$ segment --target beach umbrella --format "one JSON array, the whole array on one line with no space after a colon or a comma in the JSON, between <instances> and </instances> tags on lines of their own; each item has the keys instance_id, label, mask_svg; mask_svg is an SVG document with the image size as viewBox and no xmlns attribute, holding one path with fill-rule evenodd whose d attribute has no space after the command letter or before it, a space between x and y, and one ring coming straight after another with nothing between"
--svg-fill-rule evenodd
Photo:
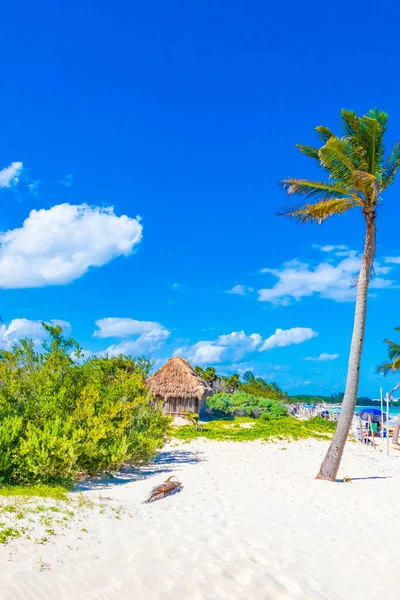
<instances>
[{"instance_id":1,"label":"beach umbrella","mask_svg":"<svg viewBox=\"0 0 400 600\"><path fill-rule=\"evenodd\" d=\"M373 423L378 423L382 420L382 416L384 421L386 421L386 414L380 410L378 409L371 408L369 409L363 409L355 413L355 415L366 421L370 419Z\"/></svg>"}]
</instances>

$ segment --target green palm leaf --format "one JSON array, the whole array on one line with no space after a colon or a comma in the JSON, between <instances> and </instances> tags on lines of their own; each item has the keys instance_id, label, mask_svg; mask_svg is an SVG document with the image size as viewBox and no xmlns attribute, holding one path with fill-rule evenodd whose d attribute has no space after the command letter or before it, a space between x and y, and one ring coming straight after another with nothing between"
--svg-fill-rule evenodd
<instances>
[{"instance_id":1,"label":"green palm leaf","mask_svg":"<svg viewBox=\"0 0 400 600\"><path fill-rule=\"evenodd\" d=\"M308 222L321 224L324 221L333 216L340 215L356 207L359 207L359 200L352 198L332 198L332 199L320 201L313 204L306 204L300 207L288 208L279 213L279 216L284 216L294 218L297 222L302 223Z\"/></svg>"},{"instance_id":2,"label":"green palm leaf","mask_svg":"<svg viewBox=\"0 0 400 600\"><path fill-rule=\"evenodd\" d=\"M386 375L390 372L400 370L400 345L396 343L389 339L385 339L384 341L388 346L388 357L389 361L377 367L378 372L382 372ZM400 332L400 328L395 328L396 332Z\"/></svg>"},{"instance_id":3,"label":"green palm leaf","mask_svg":"<svg viewBox=\"0 0 400 600\"><path fill-rule=\"evenodd\" d=\"M282 181L281 185L288 195L297 195L320 200L327 200L333 198L347 197L350 193L345 186L333 183L334 184L306 180L289 178Z\"/></svg>"},{"instance_id":4,"label":"green palm leaf","mask_svg":"<svg viewBox=\"0 0 400 600\"><path fill-rule=\"evenodd\" d=\"M320 150L319 153L322 165L329 171L332 178L349 185L352 183L354 166L351 156L351 150L349 142L344 138L340 139L332 136Z\"/></svg>"},{"instance_id":5,"label":"green palm leaf","mask_svg":"<svg viewBox=\"0 0 400 600\"><path fill-rule=\"evenodd\" d=\"M320 160L319 154L319 150L315 147L296 144L295 146L299 151L301 153L305 155L315 159L319 162Z\"/></svg>"},{"instance_id":6,"label":"green palm leaf","mask_svg":"<svg viewBox=\"0 0 400 600\"><path fill-rule=\"evenodd\" d=\"M397 171L400 165L400 144L398 141L394 146L391 153L386 161L383 166L382 171L382 178L381 182L382 186L382 189L386 189L394 180Z\"/></svg>"},{"instance_id":7,"label":"green palm leaf","mask_svg":"<svg viewBox=\"0 0 400 600\"><path fill-rule=\"evenodd\" d=\"M325 143L333 136L333 134L329 129L328 127L322 126L318 126L314 128L319 138Z\"/></svg>"}]
</instances>

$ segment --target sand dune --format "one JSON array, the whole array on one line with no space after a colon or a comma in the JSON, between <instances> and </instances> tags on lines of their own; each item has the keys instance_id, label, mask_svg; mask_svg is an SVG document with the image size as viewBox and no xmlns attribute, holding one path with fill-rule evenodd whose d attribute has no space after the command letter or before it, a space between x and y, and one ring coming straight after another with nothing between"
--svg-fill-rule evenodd
<instances>
[{"instance_id":1,"label":"sand dune","mask_svg":"<svg viewBox=\"0 0 400 600\"><path fill-rule=\"evenodd\" d=\"M85 523L86 535L74 527L42 546L27 540L16 540L0 548L2 571L0 594L1 600L115 600L120 599L179 600L360 599L400 598L398 571L400 555L397 520L400 485L400 452L388 458L382 453L355 443L348 444L339 476L351 476L354 482L333 484L313 480L326 448L326 443L312 440L293 443L233 443L199 440L189 444L171 445L162 452L155 463L138 474L124 474L110 482L90 482L83 493L88 498L108 497L109 506L125 508L122 515L89 511ZM182 492L150 505L141 504L152 486L163 481L171 474L177 474L185 486Z\"/></svg>"}]
</instances>

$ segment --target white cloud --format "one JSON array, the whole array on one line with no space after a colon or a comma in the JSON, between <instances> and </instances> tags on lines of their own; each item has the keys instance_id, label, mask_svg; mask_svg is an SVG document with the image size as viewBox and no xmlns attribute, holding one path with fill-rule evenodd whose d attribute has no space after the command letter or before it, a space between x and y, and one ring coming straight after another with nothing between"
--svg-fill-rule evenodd
<instances>
[{"instance_id":1,"label":"white cloud","mask_svg":"<svg viewBox=\"0 0 400 600\"><path fill-rule=\"evenodd\" d=\"M136 320L129 318L115 318L110 317L98 320L94 324L99 328L93 332L93 337L104 338L112 337L123 338L131 336L138 335L145 333L149 333L156 330L164 330L165 328L157 322Z\"/></svg>"},{"instance_id":2,"label":"white cloud","mask_svg":"<svg viewBox=\"0 0 400 600\"><path fill-rule=\"evenodd\" d=\"M384 262L390 264L400 264L400 256L396 257L385 257Z\"/></svg>"},{"instance_id":3,"label":"white cloud","mask_svg":"<svg viewBox=\"0 0 400 600\"><path fill-rule=\"evenodd\" d=\"M174 352L174 356L178 355L186 357L191 363L199 365L220 363L226 350L225 347L216 345L211 342L201 341L190 347L181 347Z\"/></svg>"},{"instance_id":4,"label":"white cloud","mask_svg":"<svg viewBox=\"0 0 400 600\"><path fill-rule=\"evenodd\" d=\"M243 296L254 291L253 288L239 284L238 284L234 286L229 290L227 290L227 293L232 294L241 295Z\"/></svg>"},{"instance_id":5,"label":"white cloud","mask_svg":"<svg viewBox=\"0 0 400 600\"><path fill-rule=\"evenodd\" d=\"M277 329L275 333L265 340L257 333L246 335L244 331L219 336L216 340L206 341L200 341L193 345L179 348L175 351L174 355L181 355L187 358L191 363L202 365L219 363L225 361L235 362L252 352L269 350L275 347L281 347L304 342L319 334L309 328L302 328L298 327L287 330Z\"/></svg>"},{"instance_id":6,"label":"white cloud","mask_svg":"<svg viewBox=\"0 0 400 600\"><path fill-rule=\"evenodd\" d=\"M17 318L12 320L8 326L4 324L0 324L0 347L9 349L20 340L27 337L33 340L36 346L47 337L47 333L44 328L41 321L29 320L25 318ZM62 320L51 320L45 322L54 326L59 325L62 327L65 334L69 334L71 327L70 323Z\"/></svg>"},{"instance_id":7,"label":"white cloud","mask_svg":"<svg viewBox=\"0 0 400 600\"><path fill-rule=\"evenodd\" d=\"M245 353L254 351L260 344L262 340L261 336L257 334L246 335L244 331L241 331L219 336L216 340L210 341L200 341L190 346L179 348L173 355L183 355L191 362L197 364L218 363L226 359L230 356L232 360L239 360Z\"/></svg>"},{"instance_id":8,"label":"white cloud","mask_svg":"<svg viewBox=\"0 0 400 600\"><path fill-rule=\"evenodd\" d=\"M386 279L379 277L373 277L375 278L371 279L369 287L372 289L381 289L393 287L399 287L392 280Z\"/></svg>"},{"instance_id":9,"label":"white cloud","mask_svg":"<svg viewBox=\"0 0 400 600\"><path fill-rule=\"evenodd\" d=\"M268 350L278 347L284 347L290 345L303 343L319 335L312 328L295 327L287 330L276 329L275 333L265 340L260 349L261 351Z\"/></svg>"},{"instance_id":10,"label":"white cloud","mask_svg":"<svg viewBox=\"0 0 400 600\"><path fill-rule=\"evenodd\" d=\"M342 302L353 300L356 294L356 279L359 272L361 261L360 256L354 251L346 251L347 256L343 258L334 255L328 260L315 265L305 262L301 262L296 259L285 263L278 269L264 268L261 272L269 274L278 279L277 283L270 288L259 289L259 300L276 305L287 305L293 301L298 301L305 297L316 295ZM394 281L378 277L373 277L370 284L371 288L379 289L393 287ZM387 266L382 266L377 261L374 273L384 275L390 271ZM337 248L337 246L330 246L327 248Z\"/></svg>"},{"instance_id":11,"label":"white cloud","mask_svg":"<svg viewBox=\"0 0 400 600\"><path fill-rule=\"evenodd\" d=\"M323 245L325 246L320 246L319 249L323 252L330 253L328 252L339 251L347 251L348 249L349 248L345 245Z\"/></svg>"},{"instance_id":12,"label":"white cloud","mask_svg":"<svg viewBox=\"0 0 400 600\"><path fill-rule=\"evenodd\" d=\"M14 186L18 184L20 174L22 170L23 166L23 162L12 162L9 166L5 168L0 171L0 188L9 188Z\"/></svg>"},{"instance_id":13,"label":"white cloud","mask_svg":"<svg viewBox=\"0 0 400 600\"><path fill-rule=\"evenodd\" d=\"M167 329L163 328L151 332L140 335L136 340L125 340L119 343L120 344L111 345L103 352L100 354L107 354L110 356L116 356L120 354L125 354L135 356L152 352L160 348L161 346L169 336L171 334Z\"/></svg>"},{"instance_id":14,"label":"white cloud","mask_svg":"<svg viewBox=\"0 0 400 600\"><path fill-rule=\"evenodd\" d=\"M39 189L39 184L42 183L41 180L37 180L29 183L27 185L32 195L34 195L36 198L38 195Z\"/></svg>"},{"instance_id":15,"label":"white cloud","mask_svg":"<svg viewBox=\"0 0 400 600\"><path fill-rule=\"evenodd\" d=\"M94 331L93 337L102 338L102 339L111 337L122 338L132 338L136 337L136 339L124 339L119 344L111 345L101 354L107 353L111 356L122 354L138 355L156 350L161 346L170 335L170 331L159 323L148 321L140 321L129 318L113 318L109 317L95 322L98 329Z\"/></svg>"},{"instance_id":16,"label":"white cloud","mask_svg":"<svg viewBox=\"0 0 400 600\"><path fill-rule=\"evenodd\" d=\"M66 203L47 209L33 210L20 228L8 231L0 234L0 288L24 288L66 284L84 275L90 267L100 267L118 256L131 254L134 246L140 242L142 237L142 226L138 220L124 215L119 217L115 215L113 207L104 208L81 205L71 205Z\"/></svg>"},{"instance_id":17,"label":"white cloud","mask_svg":"<svg viewBox=\"0 0 400 600\"><path fill-rule=\"evenodd\" d=\"M67 174L63 180L57 180L57 184L58 183L68 188L72 186L75 178L73 174Z\"/></svg>"},{"instance_id":18,"label":"white cloud","mask_svg":"<svg viewBox=\"0 0 400 600\"><path fill-rule=\"evenodd\" d=\"M340 356L337 354L321 353L319 356L315 357L307 357L303 360L312 361L330 361L335 360Z\"/></svg>"}]
</instances>

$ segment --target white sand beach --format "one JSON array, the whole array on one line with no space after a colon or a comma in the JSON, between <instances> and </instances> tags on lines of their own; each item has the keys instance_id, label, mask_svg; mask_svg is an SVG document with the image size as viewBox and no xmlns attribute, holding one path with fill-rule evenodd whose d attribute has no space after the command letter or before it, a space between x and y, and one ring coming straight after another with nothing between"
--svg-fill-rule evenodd
<instances>
[{"instance_id":1,"label":"white sand beach","mask_svg":"<svg viewBox=\"0 0 400 600\"><path fill-rule=\"evenodd\" d=\"M352 483L331 483L313 480L326 449L326 443L313 440L288 443L236 443L199 440L189 444L169 445L159 456L154 464L144 469L140 475L122 475L111 482L90 484L84 494L88 498L106 498L110 506L124 506L123 514L103 514L90 510L84 524L85 534L75 525L43 545L21 538L0 547L1 569L0 600L121 600L232 600L307 599L326 600L400 598L398 512L400 489L400 451L389 457L379 451L354 443L348 443L339 475L351 477ZM175 473L185 486L181 492L149 505L140 504L151 488Z\"/></svg>"}]
</instances>

